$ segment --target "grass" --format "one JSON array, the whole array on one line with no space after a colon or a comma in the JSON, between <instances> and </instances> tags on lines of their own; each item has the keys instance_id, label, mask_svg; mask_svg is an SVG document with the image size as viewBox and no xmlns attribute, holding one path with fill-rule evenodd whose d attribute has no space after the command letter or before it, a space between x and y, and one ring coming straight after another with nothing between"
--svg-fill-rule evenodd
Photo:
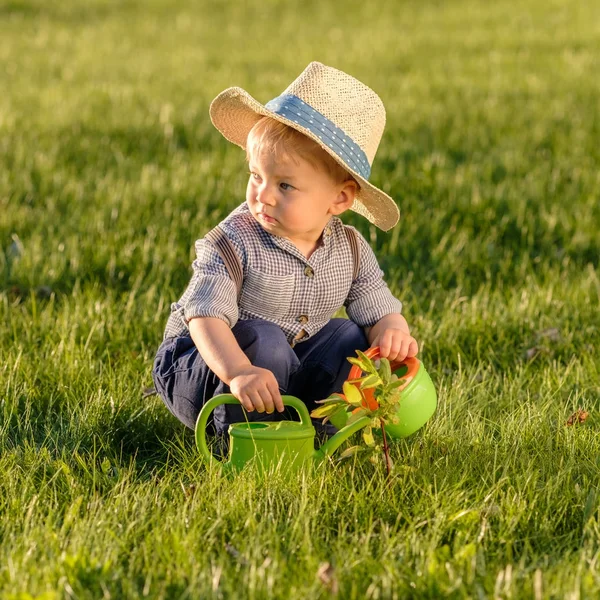
<instances>
[{"instance_id":1,"label":"grass","mask_svg":"<svg viewBox=\"0 0 600 600\"><path fill-rule=\"evenodd\" d=\"M0 597L12 600L68 598L408 598L596 598L600 593L600 310L600 213L599 6L590 2L433 2L222 2L0 0L0 472ZM276 473L266 482L245 474L231 481L200 463L191 432L179 425L156 398L141 399L171 303L180 296L189 278L194 242L242 200L246 176L242 151L226 143L208 121L208 104L221 89L238 84L263 102L279 94L312 59L346 70L377 90L387 106L388 121L371 180L399 201L403 220L395 230L383 235L356 216L347 218L369 238L422 346L421 358L438 387L438 412L423 431L393 446L393 485L385 486L383 466L357 460L290 478ZM567 418L580 406L591 414L585 423L567 428Z\"/></svg>"}]
</instances>

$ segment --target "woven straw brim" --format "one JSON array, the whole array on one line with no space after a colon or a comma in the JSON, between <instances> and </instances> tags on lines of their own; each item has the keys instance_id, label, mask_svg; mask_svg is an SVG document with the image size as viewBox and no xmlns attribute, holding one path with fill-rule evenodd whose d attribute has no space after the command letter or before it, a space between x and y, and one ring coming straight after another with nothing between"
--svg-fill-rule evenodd
<instances>
[{"instance_id":1,"label":"woven straw brim","mask_svg":"<svg viewBox=\"0 0 600 600\"><path fill-rule=\"evenodd\" d=\"M248 133L258 120L264 116L272 118L285 124L301 132L311 139L327 152L356 179L360 187L351 209L364 217L382 230L387 231L398 223L400 213L396 204L392 198L374 186L346 164L339 156L312 132L301 125L271 111L239 87L232 87L221 92L212 102L210 108L210 116L214 125L227 140L245 149Z\"/></svg>"}]
</instances>

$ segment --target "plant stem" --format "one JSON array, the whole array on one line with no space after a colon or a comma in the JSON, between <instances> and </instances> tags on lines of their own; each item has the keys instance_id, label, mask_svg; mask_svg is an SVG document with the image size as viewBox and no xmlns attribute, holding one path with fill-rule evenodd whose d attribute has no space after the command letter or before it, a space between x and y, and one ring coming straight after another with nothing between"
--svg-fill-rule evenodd
<instances>
[{"instance_id":1,"label":"plant stem","mask_svg":"<svg viewBox=\"0 0 600 600\"><path fill-rule=\"evenodd\" d=\"M390 480L390 476L391 470L390 465L389 450L387 442L387 438L384 426L384 419L380 418L381 427L383 436L383 443L385 459L388 483Z\"/></svg>"}]
</instances>

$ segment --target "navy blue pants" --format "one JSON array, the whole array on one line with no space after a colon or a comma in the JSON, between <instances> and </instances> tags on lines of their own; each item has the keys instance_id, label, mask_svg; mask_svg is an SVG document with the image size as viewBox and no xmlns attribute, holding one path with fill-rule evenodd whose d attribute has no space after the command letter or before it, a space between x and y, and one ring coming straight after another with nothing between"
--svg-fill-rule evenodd
<instances>
[{"instance_id":1,"label":"navy blue pants","mask_svg":"<svg viewBox=\"0 0 600 600\"><path fill-rule=\"evenodd\" d=\"M271 370L279 384L280 393L299 397L311 411L315 400L323 399L335 392L339 393L352 365L345 358L356 355L356 350L365 350L369 347L363 329L350 320L338 318L332 320L315 335L291 348L282 330L275 324L262 320L241 320L231 329L238 343L253 365ZM156 389L171 413L187 426L193 429L202 405L215 395L230 392L229 388L210 370L200 355L190 336L166 339L157 350L152 373ZM267 414L254 411L246 413L241 406L221 405L213 413L212 423L216 434L226 434L230 423L246 421L265 421L298 418L288 412Z\"/></svg>"}]
</instances>

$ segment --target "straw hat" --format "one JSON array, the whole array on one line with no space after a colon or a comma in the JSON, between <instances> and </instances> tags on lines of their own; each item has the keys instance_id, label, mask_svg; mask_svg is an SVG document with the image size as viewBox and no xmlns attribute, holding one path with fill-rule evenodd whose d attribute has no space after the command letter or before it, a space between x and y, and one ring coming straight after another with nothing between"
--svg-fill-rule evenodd
<instances>
[{"instance_id":1,"label":"straw hat","mask_svg":"<svg viewBox=\"0 0 600 600\"><path fill-rule=\"evenodd\" d=\"M255 123L264 116L280 121L306 135L318 144L355 177L361 187L351 209L367 218L371 222L386 232L398 222L399 210L392 198L368 182L372 165L385 125L385 109L381 100L374 91L356 79L341 71L317 62L311 62L295 81L279 96L263 106L240 87L227 88L211 102L210 115L213 123L226 139L245 149L248 134Z\"/></svg>"}]
</instances>

